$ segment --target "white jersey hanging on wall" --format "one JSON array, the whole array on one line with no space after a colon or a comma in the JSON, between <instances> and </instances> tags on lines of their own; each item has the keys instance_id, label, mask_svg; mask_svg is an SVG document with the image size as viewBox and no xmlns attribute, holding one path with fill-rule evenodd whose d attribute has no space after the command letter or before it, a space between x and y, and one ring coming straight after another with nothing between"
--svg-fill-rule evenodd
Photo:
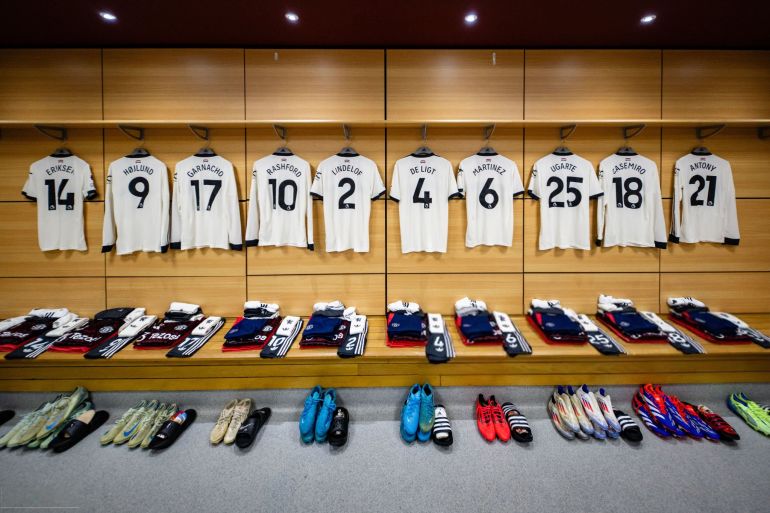
<instances>
[{"instance_id":1,"label":"white jersey hanging on wall","mask_svg":"<svg viewBox=\"0 0 770 513\"><path fill-rule=\"evenodd\" d=\"M590 237L589 200L597 198L603 194L592 164L587 160L574 154L556 154L552 153L541 158L534 164L528 189L529 195L540 201L540 223L539 250L547 250L555 247L563 249L572 248L586 250L590 250Z\"/></svg>"},{"instance_id":2,"label":"white jersey hanging on wall","mask_svg":"<svg viewBox=\"0 0 770 513\"><path fill-rule=\"evenodd\" d=\"M399 218L402 253L422 251L429 252L446 252L448 224L448 200L460 196L451 163L446 159L433 154L421 158L411 155L398 160L395 164L391 184L390 197L399 203Z\"/></svg>"},{"instance_id":3,"label":"white jersey hanging on wall","mask_svg":"<svg viewBox=\"0 0 770 513\"><path fill-rule=\"evenodd\" d=\"M168 249L169 239L169 209L170 199L166 164L152 156L132 157L128 156L115 160L110 164L106 181L102 252L109 252L114 245L119 256L139 251L150 252L164 252Z\"/></svg>"},{"instance_id":4,"label":"white jersey hanging on wall","mask_svg":"<svg viewBox=\"0 0 770 513\"><path fill-rule=\"evenodd\" d=\"M38 239L41 251L62 250L71 250L86 251L87 247L84 232L83 209L83 200L96 198L96 192L90 166L77 156L72 155L65 157L48 156L32 164L22 192L26 198L37 201Z\"/></svg>"},{"instance_id":5,"label":"white jersey hanging on wall","mask_svg":"<svg viewBox=\"0 0 770 513\"><path fill-rule=\"evenodd\" d=\"M246 246L288 246L313 248L313 214L310 196L311 172L309 163L295 155L277 155L273 154L256 161L253 167L246 234Z\"/></svg>"},{"instance_id":6,"label":"white jersey hanging on wall","mask_svg":"<svg viewBox=\"0 0 770 513\"><path fill-rule=\"evenodd\" d=\"M369 222L371 210L371 201L381 196L385 190L375 162L361 155L351 156L335 155L326 159L319 164L311 189L311 195L323 199L326 252L344 251L351 249L356 252L369 252Z\"/></svg>"},{"instance_id":7,"label":"white jersey hanging on wall","mask_svg":"<svg viewBox=\"0 0 770 513\"><path fill-rule=\"evenodd\" d=\"M728 161L713 154L696 154L690 153L678 159L675 165L674 194L672 205L672 222L669 240L676 243L715 242L738 246L740 237L737 214L736 199L731 167Z\"/></svg>"},{"instance_id":8,"label":"white jersey hanging on wall","mask_svg":"<svg viewBox=\"0 0 770 513\"><path fill-rule=\"evenodd\" d=\"M179 162L175 168L171 215L171 247L175 249L186 249L207 247L239 250L243 248L240 215L235 177L232 163L218 155L205 156L196 154Z\"/></svg>"},{"instance_id":9,"label":"white jersey hanging on wall","mask_svg":"<svg viewBox=\"0 0 770 513\"><path fill-rule=\"evenodd\" d=\"M463 160L458 170L457 181L459 192L465 196L466 200L467 219L466 246L471 248L480 245L490 245L511 246L513 234L513 198L524 192L523 186L516 163L500 154L488 155L475 154Z\"/></svg>"},{"instance_id":10,"label":"white jersey hanging on wall","mask_svg":"<svg viewBox=\"0 0 770 513\"><path fill-rule=\"evenodd\" d=\"M597 206L597 234L598 244L606 247L619 246L656 247L662 249L666 249L666 231L661 196L658 170L654 161L637 154L614 154L601 161L599 168L599 181L604 193Z\"/></svg>"}]
</instances>

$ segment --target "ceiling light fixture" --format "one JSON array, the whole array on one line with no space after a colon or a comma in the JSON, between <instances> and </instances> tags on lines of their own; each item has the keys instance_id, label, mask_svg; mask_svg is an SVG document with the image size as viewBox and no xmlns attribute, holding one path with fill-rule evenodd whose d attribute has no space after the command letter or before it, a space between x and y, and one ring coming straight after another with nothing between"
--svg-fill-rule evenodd
<instances>
[{"instance_id":1,"label":"ceiling light fixture","mask_svg":"<svg viewBox=\"0 0 770 513\"><path fill-rule=\"evenodd\" d=\"M651 24L656 19L656 15L652 14L650 14L643 16L639 21L643 24Z\"/></svg>"},{"instance_id":2,"label":"ceiling light fixture","mask_svg":"<svg viewBox=\"0 0 770 513\"><path fill-rule=\"evenodd\" d=\"M478 19L478 15L474 13L470 13L465 15L464 19L466 24L467 24L471 25L476 23Z\"/></svg>"},{"instance_id":3,"label":"ceiling light fixture","mask_svg":"<svg viewBox=\"0 0 770 513\"><path fill-rule=\"evenodd\" d=\"M117 16L112 13L108 11L101 11L98 13L101 18L106 22L112 23L117 21Z\"/></svg>"},{"instance_id":4,"label":"ceiling light fixture","mask_svg":"<svg viewBox=\"0 0 770 513\"><path fill-rule=\"evenodd\" d=\"M291 23L296 23L299 21L299 17L296 13L290 12L289 12L285 14L285 18Z\"/></svg>"}]
</instances>

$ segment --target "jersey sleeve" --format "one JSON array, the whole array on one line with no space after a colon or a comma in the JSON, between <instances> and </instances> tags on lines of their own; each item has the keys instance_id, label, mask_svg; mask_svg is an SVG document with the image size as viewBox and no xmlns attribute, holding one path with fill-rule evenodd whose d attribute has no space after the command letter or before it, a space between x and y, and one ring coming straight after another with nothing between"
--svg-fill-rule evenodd
<instances>
[{"instance_id":1,"label":"jersey sleeve","mask_svg":"<svg viewBox=\"0 0 770 513\"><path fill-rule=\"evenodd\" d=\"M597 246L600 246L603 239L604 230L605 214L608 207L608 199L607 195L604 195L598 199L596 208L597 216L597 235L596 242ZM605 178L605 174L601 164L600 163L598 180L601 185L606 188Z\"/></svg>"},{"instance_id":2,"label":"jersey sleeve","mask_svg":"<svg viewBox=\"0 0 770 513\"><path fill-rule=\"evenodd\" d=\"M601 185L593 168L593 166L589 171L588 176L589 198L594 199L601 197L604 193Z\"/></svg>"},{"instance_id":3,"label":"jersey sleeve","mask_svg":"<svg viewBox=\"0 0 770 513\"><path fill-rule=\"evenodd\" d=\"M243 249L240 212L237 190L234 175L234 171L230 165L230 173L228 173L227 185L228 185L225 199L227 203L227 212L228 218L227 222L228 232L228 240L230 249L239 251Z\"/></svg>"},{"instance_id":4,"label":"jersey sleeve","mask_svg":"<svg viewBox=\"0 0 770 513\"><path fill-rule=\"evenodd\" d=\"M466 196L465 174L462 165L458 168L457 179L457 189L460 195L464 197Z\"/></svg>"},{"instance_id":5,"label":"jersey sleeve","mask_svg":"<svg viewBox=\"0 0 770 513\"><path fill-rule=\"evenodd\" d=\"M85 176L83 183L82 193L84 198L90 200L96 198L97 194L90 166L87 163L83 162L83 172Z\"/></svg>"},{"instance_id":6,"label":"jersey sleeve","mask_svg":"<svg viewBox=\"0 0 770 513\"><path fill-rule=\"evenodd\" d=\"M725 221L724 232L725 234L724 243L730 245L739 245L740 237L737 214L736 197L731 168L729 163L725 162L727 179L726 181L724 223Z\"/></svg>"},{"instance_id":7,"label":"jersey sleeve","mask_svg":"<svg viewBox=\"0 0 770 513\"><path fill-rule=\"evenodd\" d=\"M515 161L512 166L512 175L513 183L512 194L514 197L520 195L524 193L524 188L522 180L517 166Z\"/></svg>"},{"instance_id":8,"label":"jersey sleeve","mask_svg":"<svg viewBox=\"0 0 770 513\"><path fill-rule=\"evenodd\" d=\"M457 183L451 163L448 167L447 178L447 183L448 199L462 198L462 194L459 192Z\"/></svg>"},{"instance_id":9,"label":"jersey sleeve","mask_svg":"<svg viewBox=\"0 0 770 513\"><path fill-rule=\"evenodd\" d=\"M309 250L313 251L314 249L313 205L311 194L311 171L308 163L306 176L307 184L307 191L308 191L306 200L307 202L306 214L307 226L307 246Z\"/></svg>"},{"instance_id":10,"label":"jersey sleeve","mask_svg":"<svg viewBox=\"0 0 770 513\"><path fill-rule=\"evenodd\" d=\"M173 186L171 204L171 209L170 224L171 228L170 245L172 249L181 249L181 221L180 208L179 187L179 183L177 179L178 170L178 166L175 170L173 178Z\"/></svg>"},{"instance_id":11,"label":"jersey sleeve","mask_svg":"<svg viewBox=\"0 0 770 513\"><path fill-rule=\"evenodd\" d=\"M258 246L259 220L259 211L257 199L258 194L257 185L257 168L255 166L252 172L252 177L249 197L245 240L245 244L247 247Z\"/></svg>"},{"instance_id":12,"label":"jersey sleeve","mask_svg":"<svg viewBox=\"0 0 770 513\"><path fill-rule=\"evenodd\" d=\"M161 252L164 253L168 251L169 247L169 240L170 218L169 214L170 200L170 194L168 182L168 169L164 163L160 169L162 179L161 182L161 234Z\"/></svg>"},{"instance_id":13,"label":"jersey sleeve","mask_svg":"<svg viewBox=\"0 0 770 513\"><path fill-rule=\"evenodd\" d=\"M398 163L395 163L393 170L393 175L391 179L391 184L390 191L389 195L391 199L395 200L396 202L400 201L401 194L400 189L399 180L399 176Z\"/></svg>"},{"instance_id":14,"label":"jersey sleeve","mask_svg":"<svg viewBox=\"0 0 770 513\"><path fill-rule=\"evenodd\" d=\"M32 168L30 168L27 179L24 186L22 190L22 194L28 199L35 201L37 200L37 178Z\"/></svg>"},{"instance_id":15,"label":"jersey sleeve","mask_svg":"<svg viewBox=\"0 0 770 513\"><path fill-rule=\"evenodd\" d=\"M371 182L372 186L370 193L370 196L372 200L378 199L380 197L385 193L385 187L381 178L377 165L375 164L372 169L373 173L373 177Z\"/></svg>"},{"instance_id":16,"label":"jersey sleeve","mask_svg":"<svg viewBox=\"0 0 770 513\"><path fill-rule=\"evenodd\" d=\"M534 199L539 200L541 194L539 184L538 175L538 171L536 165L534 165L532 171L528 188L528 195Z\"/></svg>"},{"instance_id":17,"label":"jersey sleeve","mask_svg":"<svg viewBox=\"0 0 770 513\"><path fill-rule=\"evenodd\" d=\"M323 199L323 166L319 165L318 167L310 189L310 195L314 198Z\"/></svg>"},{"instance_id":18,"label":"jersey sleeve","mask_svg":"<svg viewBox=\"0 0 770 513\"><path fill-rule=\"evenodd\" d=\"M650 186L650 200L652 203L654 223L653 231L655 248L666 249L667 245L666 238L666 230L663 210L659 176L656 168L654 177Z\"/></svg>"},{"instance_id":19,"label":"jersey sleeve","mask_svg":"<svg viewBox=\"0 0 770 513\"><path fill-rule=\"evenodd\" d=\"M106 179L106 185L104 197L103 241L101 252L103 253L107 253L111 251L116 241L116 229L114 219L112 189L112 167L110 165Z\"/></svg>"},{"instance_id":20,"label":"jersey sleeve","mask_svg":"<svg viewBox=\"0 0 770 513\"><path fill-rule=\"evenodd\" d=\"M672 203L671 226L669 234L669 242L678 243L681 229L680 204L682 200L682 179L681 172L677 163L674 170L674 187Z\"/></svg>"}]
</instances>

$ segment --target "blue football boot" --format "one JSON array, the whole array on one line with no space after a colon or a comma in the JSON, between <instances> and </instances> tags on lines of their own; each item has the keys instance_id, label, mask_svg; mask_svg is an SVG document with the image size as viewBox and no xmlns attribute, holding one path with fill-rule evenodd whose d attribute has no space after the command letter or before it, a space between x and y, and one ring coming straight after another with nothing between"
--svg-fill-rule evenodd
<instances>
[{"instance_id":1,"label":"blue football boot","mask_svg":"<svg viewBox=\"0 0 770 513\"><path fill-rule=\"evenodd\" d=\"M324 391L323 400L319 409L315 427L315 442L322 443L326 442L328 434L336 407L336 390L332 388Z\"/></svg>"},{"instance_id":2,"label":"blue football boot","mask_svg":"<svg viewBox=\"0 0 770 513\"><path fill-rule=\"evenodd\" d=\"M416 438L419 427L419 423L421 399L421 387L418 383L411 387L404 403L401 414L401 426L400 430L403 440L409 443L413 442Z\"/></svg>"},{"instance_id":3,"label":"blue football boot","mask_svg":"<svg viewBox=\"0 0 770 513\"><path fill-rule=\"evenodd\" d=\"M314 431L316 423L316 419L318 412L318 406L320 402L323 391L320 386L315 386L310 392L305 401L304 407L300 417L299 425L301 440L305 443L312 443L314 439Z\"/></svg>"},{"instance_id":4,"label":"blue football boot","mask_svg":"<svg viewBox=\"0 0 770 513\"><path fill-rule=\"evenodd\" d=\"M435 407L434 404L434 396L433 391L430 385L426 383L421 390L419 421L419 430L417 435L420 442L426 442L430 440L434 422Z\"/></svg>"}]
</instances>

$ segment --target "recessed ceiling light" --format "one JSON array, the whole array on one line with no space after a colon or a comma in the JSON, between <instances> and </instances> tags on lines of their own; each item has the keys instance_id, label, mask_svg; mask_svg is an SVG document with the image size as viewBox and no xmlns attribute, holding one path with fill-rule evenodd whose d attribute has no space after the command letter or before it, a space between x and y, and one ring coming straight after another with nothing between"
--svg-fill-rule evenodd
<instances>
[{"instance_id":1,"label":"recessed ceiling light","mask_svg":"<svg viewBox=\"0 0 770 513\"><path fill-rule=\"evenodd\" d=\"M478 19L478 15L474 13L470 13L465 15L464 19L466 24L475 24Z\"/></svg>"},{"instance_id":2,"label":"recessed ceiling light","mask_svg":"<svg viewBox=\"0 0 770 513\"><path fill-rule=\"evenodd\" d=\"M98 14L104 21L112 23L117 21L117 16L112 13L108 11L100 11Z\"/></svg>"},{"instance_id":3,"label":"recessed ceiling light","mask_svg":"<svg viewBox=\"0 0 770 513\"><path fill-rule=\"evenodd\" d=\"M299 17L296 13L290 12L289 12L285 14L285 17L288 21L292 23L296 23L299 21Z\"/></svg>"},{"instance_id":4,"label":"recessed ceiling light","mask_svg":"<svg viewBox=\"0 0 770 513\"><path fill-rule=\"evenodd\" d=\"M651 24L656 19L656 15L652 14L651 14L643 16L639 21L643 24Z\"/></svg>"}]
</instances>

